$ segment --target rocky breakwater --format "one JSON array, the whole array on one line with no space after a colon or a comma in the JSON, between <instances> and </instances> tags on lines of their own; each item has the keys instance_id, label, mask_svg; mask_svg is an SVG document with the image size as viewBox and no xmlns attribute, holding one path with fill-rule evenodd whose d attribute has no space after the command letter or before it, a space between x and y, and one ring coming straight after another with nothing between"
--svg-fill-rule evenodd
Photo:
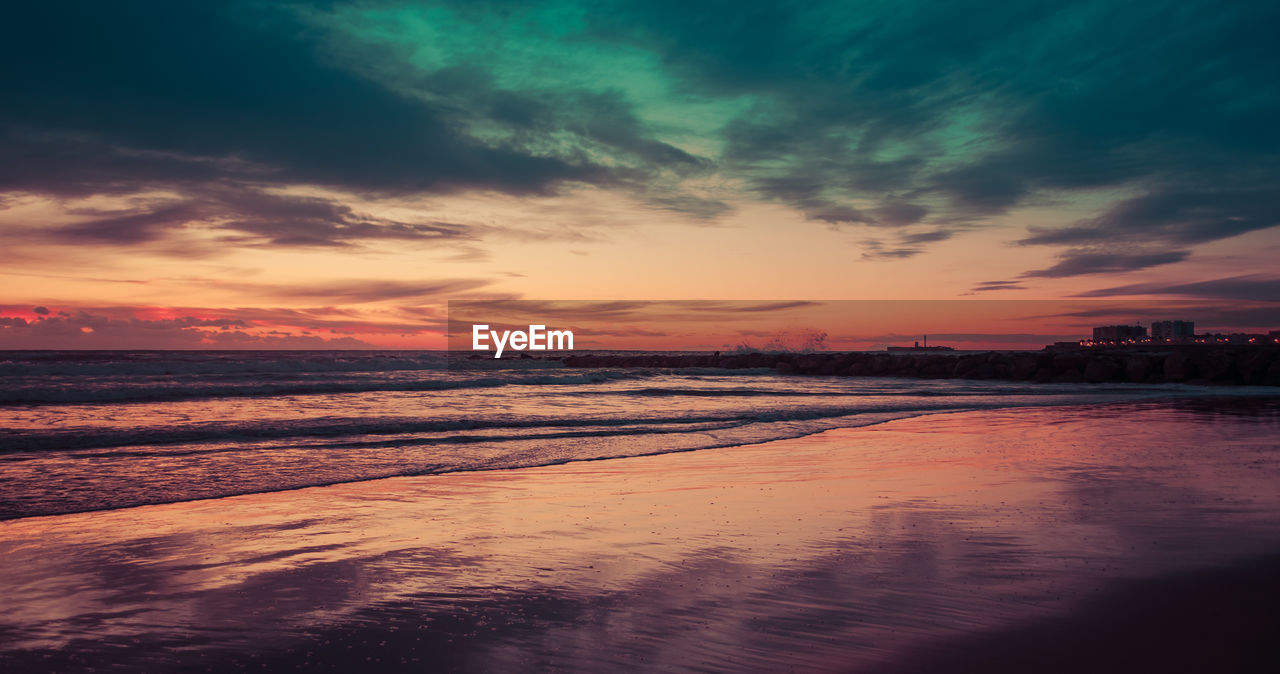
<instances>
[{"instance_id":1,"label":"rocky breakwater","mask_svg":"<svg viewBox=\"0 0 1280 674\"><path fill-rule=\"evenodd\" d=\"M937 379L996 379L1064 383L1092 382L1169 383L1280 386L1280 347L1187 347L1158 350L1110 349L1027 352L988 352L963 354L925 353L897 354L869 352L854 352L634 355L613 354L564 356L561 360L567 368L768 368L784 374L842 376L880 376Z\"/></svg>"}]
</instances>

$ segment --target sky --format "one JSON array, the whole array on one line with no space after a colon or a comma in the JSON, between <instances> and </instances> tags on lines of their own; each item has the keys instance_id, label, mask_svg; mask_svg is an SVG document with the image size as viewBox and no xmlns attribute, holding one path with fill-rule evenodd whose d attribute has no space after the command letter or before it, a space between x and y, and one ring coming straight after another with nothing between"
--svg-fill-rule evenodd
<instances>
[{"instance_id":1,"label":"sky","mask_svg":"<svg viewBox=\"0 0 1280 674\"><path fill-rule=\"evenodd\" d=\"M0 348L441 348L450 300L754 300L767 307L814 300L1116 300L1144 322L1143 308L1171 302L1206 329L1276 329L1280 284L1280 52L1273 40L1280 9L1275 2L801 2L450 2L225 0L216 2L6 2L0 9L0 57L6 65L0 117ZM961 312L935 333L982 334L982 322ZM1040 322L1031 310L1019 334L1052 337L1072 327Z\"/></svg>"}]
</instances>

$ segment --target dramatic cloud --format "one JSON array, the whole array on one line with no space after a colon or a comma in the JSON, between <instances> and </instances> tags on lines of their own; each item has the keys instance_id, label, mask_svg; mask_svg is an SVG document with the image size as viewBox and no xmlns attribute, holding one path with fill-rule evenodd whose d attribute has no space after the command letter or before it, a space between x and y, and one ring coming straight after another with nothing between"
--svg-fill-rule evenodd
<instances>
[{"instance_id":1,"label":"dramatic cloud","mask_svg":"<svg viewBox=\"0 0 1280 674\"><path fill-rule=\"evenodd\" d=\"M889 266L941 294L1064 288L1067 279L1122 288L1128 273L1230 275L1209 269L1227 259L1266 265L1280 236L1280 51L1273 46L1280 4L1263 0L1055 4L981 0L888 3L634 0L505 2L368 0L106 3L9 2L0 6L0 57L7 65L0 111L0 244L20 286L0 300L32 306L127 295L120 303L203 304L207 299L165 299L156 280L195 275L212 291L327 306L434 302L481 286L420 284L412 279L488 276L495 296L564 292L566 277L624 270L638 284L682 264L669 286L701 297L699 282L715 277L719 288L760 287L761 267L777 255L776 273L796 280L817 257L827 266L807 296L873 292L875 271ZM387 274L383 281L293 288L293 279ZM976 286L973 265L983 246L1007 242L996 262ZM693 224L723 226L723 239L691 228ZM611 278L619 297L646 296Z\"/></svg>"},{"instance_id":2,"label":"dramatic cloud","mask_svg":"<svg viewBox=\"0 0 1280 674\"><path fill-rule=\"evenodd\" d=\"M1054 229L1030 228L1032 234L1019 243L1031 245L1075 245L1129 241L1162 241L1177 245L1203 243L1280 225L1280 190L1270 188L1254 190L1205 191L1201 190L1188 191L1174 190L1152 193L1117 203L1100 216L1069 227Z\"/></svg>"},{"instance_id":3,"label":"dramatic cloud","mask_svg":"<svg viewBox=\"0 0 1280 674\"><path fill-rule=\"evenodd\" d=\"M122 211L77 210L71 213L81 219L75 224L29 232L29 239L126 245L162 240L179 230L196 226L222 231L240 245L267 245L283 247L343 246L362 241L387 240L458 242L476 238L472 228L456 223L434 222L410 223L356 213L351 207L325 198L271 194L248 188L195 187L180 197L143 198Z\"/></svg>"},{"instance_id":4,"label":"dramatic cloud","mask_svg":"<svg viewBox=\"0 0 1280 674\"><path fill-rule=\"evenodd\" d=\"M1179 262L1189 255L1189 251L1172 251L1141 253L1121 253L1099 252L1088 250L1071 250L1060 256L1060 261L1051 267L1045 269L1026 272L1022 276L1028 278L1056 278L1095 274L1113 274L1120 273Z\"/></svg>"},{"instance_id":5,"label":"dramatic cloud","mask_svg":"<svg viewBox=\"0 0 1280 674\"><path fill-rule=\"evenodd\" d=\"M1080 293L1080 297L1107 297L1137 295L1176 295L1193 297L1280 302L1280 277L1261 275L1247 275L1234 277L1187 283L1166 284L1162 283L1145 283L1111 287Z\"/></svg>"},{"instance_id":6,"label":"dramatic cloud","mask_svg":"<svg viewBox=\"0 0 1280 674\"><path fill-rule=\"evenodd\" d=\"M887 247L881 242L877 240L865 240L860 243L865 248L861 258L868 260L879 259L899 259L912 257L921 253L922 249L918 247Z\"/></svg>"},{"instance_id":7,"label":"dramatic cloud","mask_svg":"<svg viewBox=\"0 0 1280 674\"><path fill-rule=\"evenodd\" d=\"M646 3L644 8L600 18L610 29L654 47L691 90L750 97L757 102L726 126L725 168L744 175L761 196L789 203L819 221L889 226L914 223L927 216L940 227L970 224L1029 203L1112 187L1146 194L1107 209L1098 219L1061 231L1037 231L1023 242L1075 246L1123 241L1194 244L1278 225L1274 187L1280 171L1279 91L1271 84L1280 62L1267 28L1280 20L1280 9L1272 3L1182 3L1175 12L1155 3L1078 3L1069 7L964 1L944 4L895 3L878 10L861 5L792 7L775 4ZM1071 254L1066 263L1036 276L1123 271L1175 260L1169 255L1104 259ZM870 257L908 257L913 248L887 246ZM1160 40L1134 40L1137 33L1160 36Z\"/></svg>"},{"instance_id":8,"label":"dramatic cloud","mask_svg":"<svg viewBox=\"0 0 1280 674\"><path fill-rule=\"evenodd\" d=\"M255 330L249 322L235 318L198 318L190 316L158 319L131 317L122 318L82 311L64 312L31 320L20 317L0 317L0 348L37 350L54 349L191 349L210 348L247 349L372 348L369 343L347 336L324 337L307 334L290 334L276 330Z\"/></svg>"},{"instance_id":9,"label":"dramatic cloud","mask_svg":"<svg viewBox=\"0 0 1280 674\"><path fill-rule=\"evenodd\" d=\"M1016 281L988 281L979 283L971 289L970 294L985 292L1005 290L1022 290L1027 288Z\"/></svg>"},{"instance_id":10,"label":"dramatic cloud","mask_svg":"<svg viewBox=\"0 0 1280 674\"><path fill-rule=\"evenodd\" d=\"M338 281L300 285L289 285L225 282L218 285L224 288L239 291L256 297L313 300L319 299L333 301L342 304L355 304L393 300L432 298L438 300L444 297L463 295L467 292L488 285L488 281L459 279L455 280L423 281L402 281L360 280Z\"/></svg>"},{"instance_id":11,"label":"dramatic cloud","mask_svg":"<svg viewBox=\"0 0 1280 674\"><path fill-rule=\"evenodd\" d=\"M416 77L412 89L370 77L360 63L339 64L322 33L303 18L320 8L235 1L223 3L75 3L72 8L10 2L0 13L0 58L17 66L4 82L6 103L0 113L0 190L72 197L165 190L172 197L137 201L136 208L47 233L50 237L90 243L133 244L157 240L180 228L209 223L250 235L240 244L324 247L368 239L450 239L469 235L448 223L388 221L355 214L348 205L317 198L284 197L264 191L266 186L319 185L344 192L390 195L480 189L515 194L545 194L571 182L611 186L649 196L662 207L711 217L727 209L716 200L682 193L678 185L656 194L648 182L705 171L709 162L651 136L626 99L611 91L510 91L499 88L490 73L476 68L447 67ZM371 55L387 59L404 57L384 50Z\"/></svg>"},{"instance_id":12,"label":"dramatic cloud","mask_svg":"<svg viewBox=\"0 0 1280 674\"><path fill-rule=\"evenodd\" d=\"M887 243L878 239L867 239L860 242L864 249L863 259L890 258L908 258L923 252L922 244L944 241L953 237L956 232L945 229L935 229L924 231L900 231L893 242Z\"/></svg>"},{"instance_id":13,"label":"dramatic cloud","mask_svg":"<svg viewBox=\"0 0 1280 674\"><path fill-rule=\"evenodd\" d=\"M1185 218L1169 225L1198 241L1275 223L1258 190L1273 183L1279 134L1272 121L1280 99L1270 82L1280 63L1265 28L1280 18L1274 3L1183 3L1176 12L1145 4L1082 3L1066 8L971 1L873 7L832 4L612 2L585 11L566 3L530 3L518 12L527 24L497 23L491 7L444 2L430 11L410 5L213 3L79 3L73 12L34 3L11 4L4 12L3 57L22 66L9 78L2 141L13 159L0 184L11 188L90 192L149 181L232 179L325 184L355 190L393 191L477 187L521 193L544 191L565 180L612 184L713 169L711 161L655 136L654 108L672 101L644 100L636 77L666 78L687 96L724 101L721 168L746 179L762 197L791 203L819 221L911 225L931 213L940 224L1005 211L1044 191L1116 186L1148 187L1153 195L1105 217L1107 223ZM590 55L621 59L605 47L643 49L659 60L656 72L613 72L616 80L592 91L567 71L518 86L512 72L532 43L544 63L592 69ZM1225 193L1181 191L1227 172L1241 189ZM724 210L711 202L674 198L668 202L710 217ZM499 38L525 50L507 57L479 50ZM1215 205L1248 221L1226 227L1203 209ZM567 23L559 35L539 34L534 26L552 19ZM1132 40L1134 28L1162 36L1160 40ZM416 29L436 46L423 57Z\"/></svg>"},{"instance_id":14,"label":"dramatic cloud","mask_svg":"<svg viewBox=\"0 0 1280 674\"><path fill-rule=\"evenodd\" d=\"M6 62L22 65L7 77L3 123L7 170L0 174L0 188L73 192L134 188L139 181L199 181L228 178L315 183L379 191L481 187L520 192L538 192L561 180L601 180L608 171L573 157L537 156L512 147L489 146L456 130L442 111L326 62L311 36L284 5L278 10L256 3L83 2L72 8L35 3L7 3L1 23L0 52Z\"/></svg>"}]
</instances>

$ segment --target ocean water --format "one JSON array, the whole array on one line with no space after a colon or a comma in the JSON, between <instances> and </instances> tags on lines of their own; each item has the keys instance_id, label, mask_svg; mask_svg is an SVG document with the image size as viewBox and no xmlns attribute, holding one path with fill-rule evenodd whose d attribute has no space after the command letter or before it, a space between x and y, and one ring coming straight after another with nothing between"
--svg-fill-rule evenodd
<instances>
[{"instance_id":1,"label":"ocean water","mask_svg":"<svg viewBox=\"0 0 1280 674\"><path fill-rule=\"evenodd\" d=\"M941 412L1182 397L1276 395L1276 389L1138 385L1056 384L981 381L782 376L767 370L566 369L554 362L526 360L469 361L466 368L449 368L439 352L238 352L0 352L0 519L120 508L409 475L505 469L751 444Z\"/></svg>"}]
</instances>

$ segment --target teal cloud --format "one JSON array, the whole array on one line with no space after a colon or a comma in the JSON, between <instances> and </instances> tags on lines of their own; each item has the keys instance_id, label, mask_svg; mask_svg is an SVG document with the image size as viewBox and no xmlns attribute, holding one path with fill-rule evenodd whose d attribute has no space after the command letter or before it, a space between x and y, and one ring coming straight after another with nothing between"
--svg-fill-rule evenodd
<instances>
[{"instance_id":1,"label":"teal cloud","mask_svg":"<svg viewBox=\"0 0 1280 674\"><path fill-rule=\"evenodd\" d=\"M1178 262L1205 243L1280 225L1280 87L1280 52L1272 44L1280 6L1270 2L868 2L367 2L7 3L0 12L0 57L12 65L0 114L0 190L72 195L133 192L154 186L190 196L192 212L224 207L243 223L265 208L260 234L273 241L323 243L335 232L352 233L350 213L308 205L314 237L279 219L280 205L260 196L271 185L317 184L365 194L428 194L477 189L516 194L550 194L586 184L622 192L658 207L712 220L750 200L782 203L827 226L877 227L884 257L907 257L1027 205L1076 200L1094 206L1096 216L1063 228L1032 230L1022 244L1063 248L1061 263L1027 277L1113 273ZM127 242L147 239L180 221L183 207L166 202L170 217L139 215L95 230Z\"/></svg>"}]
</instances>

